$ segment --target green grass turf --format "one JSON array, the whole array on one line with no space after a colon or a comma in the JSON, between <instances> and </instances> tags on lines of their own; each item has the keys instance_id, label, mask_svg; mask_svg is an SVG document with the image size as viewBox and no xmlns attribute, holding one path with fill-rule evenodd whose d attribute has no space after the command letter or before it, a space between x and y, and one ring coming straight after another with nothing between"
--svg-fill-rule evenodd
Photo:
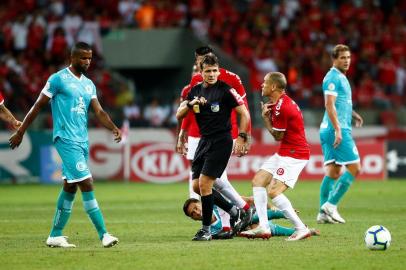
<instances>
[{"instance_id":1,"label":"green grass turf","mask_svg":"<svg viewBox=\"0 0 406 270\"><path fill-rule=\"evenodd\" d=\"M322 235L294 243L285 242L284 237L274 237L268 241L237 238L230 240L192 243L191 239L200 226L199 222L195 222L185 217L181 208L186 197L187 185L183 183L163 185L145 184L96 183L96 195L106 220L108 230L121 239L119 245L109 249L103 249L92 225L84 212L81 202L81 196L77 196L71 218L64 232L78 248L69 250L47 248L44 243L49 231L60 186L21 185L17 186L0 185L0 269L182 269L356 269L406 269L406 181L367 182L357 182L353 185L340 206L341 213L348 223L344 225L318 225L315 221L318 204L319 182L299 182L294 190L286 193L307 225L320 228ZM363 238L366 228L376 224L385 225L390 231L393 239L391 247L386 251L370 251L365 248ZM242 194L247 195L251 194L250 182L234 182L236 189ZM288 225L286 221L277 220L277 224Z\"/></svg>"}]
</instances>

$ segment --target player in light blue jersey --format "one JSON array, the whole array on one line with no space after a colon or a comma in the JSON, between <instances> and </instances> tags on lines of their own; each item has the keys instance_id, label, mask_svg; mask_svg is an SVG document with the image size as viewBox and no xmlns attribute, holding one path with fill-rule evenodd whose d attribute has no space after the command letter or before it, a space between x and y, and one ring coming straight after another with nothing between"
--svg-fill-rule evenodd
<instances>
[{"instance_id":1,"label":"player in light blue jersey","mask_svg":"<svg viewBox=\"0 0 406 270\"><path fill-rule=\"evenodd\" d=\"M363 121L362 117L353 110L352 103L352 96L351 87L346 75L351 63L351 54L348 46L339 44L334 47L332 54L333 65L324 78L322 87L323 89L326 110L320 128L320 137L322 149L324 157L324 163L326 174L322 182L320 190L320 207L317 219L317 223L346 223L337 210L337 206L340 201L360 171L361 167L358 151L351 134L352 130L352 120L354 120L356 127L362 126ZM342 166L346 167L345 173L342 173Z\"/></svg>"},{"instance_id":2,"label":"player in light blue jersey","mask_svg":"<svg viewBox=\"0 0 406 270\"><path fill-rule=\"evenodd\" d=\"M62 160L62 177L64 181L64 185L57 202L57 207L51 231L46 243L49 247L57 247L70 248L76 246L67 242L67 237L61 234L69 219L77 188L81 189L84 208L96 229L104 247L111 247L118 243L118 239L107 232L102 214L93 191L93 179L87 164L89 153L87 125L89 105L93 110L95 115L102 125L112 132L117 143L121 140L121 132L102 108L97 98L95 84L82 73L87 71L92 59L92 48L84 42L77 42L71 51L71 65L51 75L37 100L24 119L23 123L10 138L10 147L13 149L19 146L26 130L36 117L42 108L51 101L51 105L53 121L53 142Z\"/></svg>"}]
</instances>

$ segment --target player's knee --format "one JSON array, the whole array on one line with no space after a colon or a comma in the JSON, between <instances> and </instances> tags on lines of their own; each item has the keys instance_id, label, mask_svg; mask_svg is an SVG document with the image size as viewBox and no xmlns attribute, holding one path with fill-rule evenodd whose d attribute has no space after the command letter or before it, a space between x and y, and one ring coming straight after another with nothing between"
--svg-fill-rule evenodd
<instances>
[{"instance_id":1,"label":"player's knee","mask_svg":"<svg viewBox=\"0 0 406 270\"><path fill-rule=\"evenodd\" d=\"M199 181L199 183L200 195L203 196L207 194L210 194L212 189L212 187L205 182L203 181Z\"/></svg>"},{"instance_id":2,"label":"player's knee","mask_svg":"<svg viewBox=\"0 0 406 270\"><path fill-rule=\"evenodd\" d=\"M327 176L333 179L338 179L341 175L341 167L335 166L331 166L333 167L328 167L327 170Z\"/></svg>"},{"instance_id":3,"label":"player's knee","mask_svg":"<svg viewBox=\"0 0 406 270\"><path fill-rule=\"evenodd\" d=\"M347 170L355 177L357 177L361 171L361 164L359 163L355 163L357 164L352 164L348 166L347 165Z\"/></svg>"},{"instance_id":4,"label":"player's knee","mask_svg":"<svg viewBox=\"0 0 406 270\"><path fill-rule=\"evenodd\" d=\"M76 193L77 191L77 184L75 183L69 183L65 182L64 185L63 189L65 192L72 193Z\"/></svg>"},{"instance_id":5,"label":"player's knee","mask_svg":"<svg viewBox=\"0 0 406 270\"><path fill-rule=\"evenodd\" d=\"M268 189L268 196L272 199L278 196L283 193L283 190L280 188L275 186Z\"/></svg>"},{"instance_id":6,"label":"player's knee","mask_svg":"<svg viewBox=\"0 0 406 270\"><path fill-rule=\"evenodd\" d=\"M268 175L264 175L260 172L258 172L254 177L252 180L252 186L255 187L265 187L269 182L269 180L267 176Z\"/></svg>"}]
</instances>

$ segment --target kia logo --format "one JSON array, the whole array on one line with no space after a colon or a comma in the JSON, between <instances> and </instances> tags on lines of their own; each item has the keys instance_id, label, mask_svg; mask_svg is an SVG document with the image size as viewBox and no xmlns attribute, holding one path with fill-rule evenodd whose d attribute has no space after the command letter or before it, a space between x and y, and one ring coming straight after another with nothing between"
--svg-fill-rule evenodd
<instances>
[{"instance_id":1,"label":"kia logo","mask_svg":"<svg viewBox=\"0 0 406 270\"><path fill-rule=\"evenodd\" d=\"M137 176L145 181L157 183L168 183L181 181L187 178L189 174L189 165L187 160L182 156L174 152L174 145L167 143L160 143L156 144L147 145L138 150L133 156L131 160L131 167L133 171Z\"/></svg>"}]
</instances>

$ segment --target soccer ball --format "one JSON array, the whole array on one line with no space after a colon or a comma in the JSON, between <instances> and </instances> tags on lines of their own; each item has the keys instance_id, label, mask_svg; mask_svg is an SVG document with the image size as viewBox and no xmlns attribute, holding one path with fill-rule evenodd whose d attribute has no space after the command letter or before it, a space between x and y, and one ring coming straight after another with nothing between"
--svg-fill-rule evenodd
<instances>
[{"instance_id":1,"label":"soccer ball","mask_svg":"<svg viewBox=\"0 0 406 270\"><path fill-rule=\"evenodd\" d=\"M371 227L365 232L365 243L368 249L375 250L385 250L390 247L391 239L391 235L389 231L384 227L380 225L375 225Z\"/></svg>"}]
</instances>

